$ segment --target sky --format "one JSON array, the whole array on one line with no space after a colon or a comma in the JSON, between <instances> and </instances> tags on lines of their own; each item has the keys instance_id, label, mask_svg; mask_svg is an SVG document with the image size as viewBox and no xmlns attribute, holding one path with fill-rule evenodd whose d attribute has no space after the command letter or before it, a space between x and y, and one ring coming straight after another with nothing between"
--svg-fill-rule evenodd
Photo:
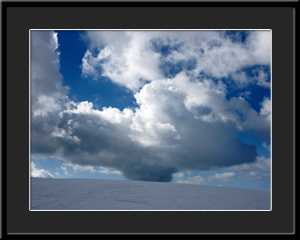
<instances>
[{"instance_id":1,"label":"sky","mask_svg":"<svg viewBox=\"0 0 300 240\"><path fill-rule=\"evenodd\" d=\"M30 169L32 177L109 179L185 183L223 186L270 191L271 181L271 30L171 30L91 30L87 31L67 30L31 30L30 35L31 115L30 119L31 129L30 133L31 149Z\"/></svg>"}]
</instances>

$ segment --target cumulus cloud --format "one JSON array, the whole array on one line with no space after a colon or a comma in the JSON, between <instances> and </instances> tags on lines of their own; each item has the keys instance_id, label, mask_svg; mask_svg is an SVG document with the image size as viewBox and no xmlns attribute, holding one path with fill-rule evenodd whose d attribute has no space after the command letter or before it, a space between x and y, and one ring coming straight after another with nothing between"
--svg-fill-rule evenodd
<instances>
[{"instance_id":1,"label":"cumulus cloud","mask_svg":"<svg viewBox=\"0 0 300 240\"><path fill-rule=\"evenodd\" d=\"M260 111L260 115L263 116L270 121L271 121L271 101L270 99L265 97L262 103L261 102L262 107Z\"/></svg>"},{"instance_id":2,"label":"cumulus cloud","mask_svg":"<svg viewBox=\"0 0 300 240\"><path fill-rule=\"evenodd\" d=\"M62 77L59 72L59 54L57 50L58 43L56 33L49 31L37 31L32 33L32 69L32 89L31 152L34 157L56 157L67 162L61 168L67 173L67 166L77 170L96 171L94 167L100 167L99 172L106 173L121 174L128 179L152 181L171 181L175 173L183 170L206 170L244 164L251 164L256 161L258 155L255 146L246 144L236 138L240 131L251 130L268 141L270 130L270 122L266 119L267 103L263 103L260 114L253 110L247 101L241 98L226 99L226 86L221 80L216 82L213 78L227 76L238 69L255 63L259 57L259 44L255 41L261 41L266 44L264 37L251 32L247 44L235 43L216 32L128 32L114 32L90 31L85 36L90 46L83 57L82 68L82 76L91 76L97 80L101 76L107 77L116 84L123 85L134 92L134 96L138 105L135 109L104 107L100 110L95 109L92 103L87 101L79 102L71 101L66 95L68 88L62 85ZM170 69L175 66L182 70L172 75L172 70L164 72L162 66L169 65ZM229 179L235 176L215 175L215 179ZM157 50L167 45L169 49L163 54ZM192 181L203 182L203 178L197 177ZM193 68L187 68L193 62ZM268 54L263 52L264 58ZM259 60L267 64L266 60ZM201 75L205 71L205 78ZM191 62L185 65L186 60Z\"/></svg>"},{"instance_id":3,"label":"cumulus cloud","mask_svg":"<svg viewBox=\"0 0 300 240\"><path fill-rule=\"evenodd\" d=\"M31 163L31 177L44 178L54 178L52 174L47 171L43 169L37 169L35 164L32 161Z\"/></svg>"},{"instance_id":4,"label":"cumulus cloud","mask_svg":"<svg viewBox=\"0 0 300 240\"><path fill-rule=\"evenodd\" d=\"M272 44L271 40L271 36L272 32L270 31L253 31L251 35L250 35L248 39L249 49L257 65L258 64L270 64L271 48L271 44Z\"/></svg>"},{"instance_id":5,"label":"cumulus cloud","mask_svg":"<svg viewBox=\"0 0 300 240\"><path fill-rule=\"evenodd\" d=\"M265 87L270 88L270 82L268 81L269 77L269 74L264 72L264 71L260 69L260 70L255 69L255 74L254 78L257 82L258 85L261 86Z\"/></svg>"},{"instance_id":6,"label":"cumulus cloud","mask_svg":"<svg viewBox=\"0 0 300 240\"><path fill-rule=\"evenodd\" d=\"M139 34L139 32L115 32L91 31L87 33L92 45L100 52L94 57L91 51L87 50L82 60L82 72L83 76L93 76L96 81L100 77L98 72L101 72L101 76L107 77L115 83L126 86L128 88L135 91L147 80L150 81L162 77L161 71L159 68L159 60L160 56L158 53L154 53L151 49L151 45L146 36Z\"/></svg>"},{"instance_id":7,"label":"cumulus cloud","mask_svg":"<svg viewBox=\"0 0 300 240\"><path fill-rule=\"evenodd\" d=\"M85 77L90 75L97 79L101 76L109 77L114 82L118 84L123 85L136 92L146 81L152 81L163 77L163 71L168 74L174 69L187 71L192 75L197 77L200 74L204 74L219 78L228 76L243 68L257 64L270 65L271 34L270 31L249 31L249 36L246 43L241 43L233 42L229 39L224 37L224 34L212 31L106 31L88 31L84 38L90 43L90 49L87 50L82 60L82 73ZM261 72L258 81L264 85L264 76ZM167 49L164 55L158 50ZM234 80L241 81L241 78L234 78ZM99 54L92 54L93 51Z\"/></svg>"}]
</instances>

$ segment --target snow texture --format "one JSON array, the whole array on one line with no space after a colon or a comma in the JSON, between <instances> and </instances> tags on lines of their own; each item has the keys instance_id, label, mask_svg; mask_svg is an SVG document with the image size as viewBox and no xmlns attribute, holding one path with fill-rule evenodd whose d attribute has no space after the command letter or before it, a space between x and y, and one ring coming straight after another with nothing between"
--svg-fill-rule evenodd
<instances>
[{"instance_id":1,"label":"snow texture","mask_svg":"<svg viewBox=\"0 0 300 240\"><path fill-rule=\"evenodd\" d=\"M31 178L31 210L270 210L270 205L271 201L269 192L228 187L188 184L136 181L124 180L90 179L73 179Z\"/></svg>"}]
</instances>

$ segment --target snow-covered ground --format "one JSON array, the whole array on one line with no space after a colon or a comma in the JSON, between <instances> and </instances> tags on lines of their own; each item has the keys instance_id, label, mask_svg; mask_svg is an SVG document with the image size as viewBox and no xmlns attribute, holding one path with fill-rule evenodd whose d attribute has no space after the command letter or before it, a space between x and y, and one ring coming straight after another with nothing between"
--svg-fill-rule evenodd
<instances>
[{"instance_id":1,"label":"snow-covered ground","mask_svg":"<svg viewBox=\"0 0 300 240\"><path fill-rule=\"evenodd\" d=\"M202 185L152 182L121 180L87 179L73 179L31 178L31 210L270 210L270 193L262 191L234 188Z\"/></svg>"}]
</instances>

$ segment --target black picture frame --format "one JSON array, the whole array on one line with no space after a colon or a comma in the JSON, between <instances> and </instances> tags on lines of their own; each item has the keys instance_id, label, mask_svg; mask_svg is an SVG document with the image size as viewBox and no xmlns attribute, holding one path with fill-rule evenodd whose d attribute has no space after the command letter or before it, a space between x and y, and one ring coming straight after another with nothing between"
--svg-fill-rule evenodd
<instances>
[{"instance_id":1,"label":"black picture frame","mask_svg":"<svg viewBox=\"0 0 300 240\"><path fill-rule=\"evenodd\" d=\"M299 75L296 71L299 54L298 41L299 1L287 2L131 2L112 2L2 2L2 155L2 238L8 239L29 236L33 239L42 238L72 235L72 238L97 238L103 235L167 235L219 237L230 234L232 238L245 238L271 235L276 238L293 239L299 238L299 209L296 204L299 199L297 188L299 179L295 173L299 166L296 162L296 80ZM246 212L242 211L160 212L151 211L121 212L114 211L94 212L90 211L36 212L29 211L29 89L29 29L121 29L129 29L272 29L272 206L272 211L261 212L255 211Z\"/></svg>"}]
</instances>

